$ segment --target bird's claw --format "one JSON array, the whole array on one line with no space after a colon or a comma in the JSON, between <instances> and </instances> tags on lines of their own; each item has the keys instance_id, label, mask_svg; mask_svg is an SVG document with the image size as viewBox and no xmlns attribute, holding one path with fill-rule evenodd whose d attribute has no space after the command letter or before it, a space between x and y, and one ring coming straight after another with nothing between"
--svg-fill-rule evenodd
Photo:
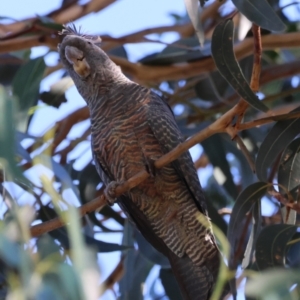
<instances>
[{"instance_id":1,"label":"bird's claw","mask_svg":"<svg viewBox=\"0 0 300 300\"><path fill-rule=\"evenodd\" d=\"M117 200L116 189L121 183L122 182L112 181L106 187L104 191L104 194L106 198L109 205L112 206L114 205Z\"/></svg>"}]
</instances>

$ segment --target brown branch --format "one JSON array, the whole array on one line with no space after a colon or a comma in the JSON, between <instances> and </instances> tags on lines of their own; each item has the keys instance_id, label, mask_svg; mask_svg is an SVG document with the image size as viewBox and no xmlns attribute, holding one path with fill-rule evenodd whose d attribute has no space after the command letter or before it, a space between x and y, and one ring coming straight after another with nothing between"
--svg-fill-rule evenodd
<instances>
[{"instance_id":1,"label":"brown branch","mask_svg":"<svg viewBox=\"0 0 300 300\"><path fill-rule=\"evenodd\" d=\"M269 123L271 122L283 120L298 118L300 117L300 112L289 112L291 113L277 115L264 118L257 119L249 122L244 123L239 125L239 131L240 131L252 128Z\"/></svg>"},{"instance_id":2,"label":"brown branch","mask_svg":"<svg viewBox=\"0 0 300 300\"><path fill-rule=\"evenodd\" d=\"M101 294L102 296L104 292L109 289L112 289L115 283L116 283L123 277L124 273L124 262L125 256L123 255L120 260L120 261L113 271L112 272L101 285Z\"/></svg>"},{"instance_id":3,"label":"brown branch","mask_svg":"<svg viewBox=\"0 0 300 300\"><path fill-rule=\"evenodd\" d=\"M72 113L70 114L62 120L57 122L55 126L56 128L55 137L52 146L52 152L54 153L57 147L66 137L70 131L74 124L76 124L80 122L89 118L90 114L87 106L80 108Z\"/></svg>"},{"instance_id":4,"label":"brown branch","mask_svg":"<svg viewBox=\"0 0 300 300\"><path fill-rule=\"evenodd\" d=\"M183 65L159 66L148 66L137 63L138 64L131 63L124 59L115 58L115 62L121 66L127 74L132 75L137 82L154 84L166 80L179 80L184 78L188 78L205 74L216 69L214 62L211 56L203 59ZM0 47L0 53L4 53L41 45L46 45L54 49L59 41L59 37L32 36L1 42ZM277 34L273 34L262 36L262 43L264 50L268 50L280 47L284 49L300 46L300 32L293 32L295 33ZM238 60L251 55L253 52L253 42L252 38L248 38L233 47ZM264 79L262 73L261 83Z\"/></svg>"},{"instance_id":5,"label":"brown branch","mask_svg":"<svg viewBox=\"0 0 300 300\"><path fill-rule=\"evenodd\" d=\"M261 68L261 67L262 45L260 27L255 24L253 24L252 29L254 41L254 58L253 67L250 85L251 88L255 93L259 91L259 87Z\"/></svg>"},{"instance_id":6,"label":"brown branch","mask_svg":"<svg viewBox=\"0 0 300 300\"><path fill-rule=\"evenodd\" d=\"M244 155L249 164L250 167L253 172L255 172L255 164L250 154L243 141L240 137L236 132L236 130L231 127L227 127L226 132L231 136L232 140L236 141L240 149Z\"/></svg>"},{"instance_id":7,"label":"brown branch","mask_svg":"<svg viewBox=\"0 0 300 300\"><path fill-rule=\"evenodd\" d=\"M250 84L251 89L255 92L259 92L259 84L261 69L262 42L261 37L260 27L253 23L252 27L254 46L254 57L252 73ZM244 114L246 110L249 105L246 101L242 100L243 113L239 115L236 124L236 128L238 128L241 123L244 116ZM250 163L251 169L255 165L251 163L251 159L247 161ZM250 159L250 156L245 156L248 158L246 159ZM245 150L246 148L245 146L244 148L240 148Z\"/></svg>"},{"instance_id":8,"label":"brown branch","mask_svg":"<svg viewBox=\"0 0 300 300\"><path fill-rule=\"evenodd\" d=\"M74 2L70 5L63 6L63 7L48 14L47 16L53 19L54 22L58 23L63 24L73 21L82 17L92 12L98 12L116 1L117 0L90 0L90 1L82 5L76 2ZM35 22L39 18L29 18L24 20L10 24L5 25L1 24L1 29L7 32L12 32L21 31L28 26L28 24Z\"/></svg>"}]
</instances>

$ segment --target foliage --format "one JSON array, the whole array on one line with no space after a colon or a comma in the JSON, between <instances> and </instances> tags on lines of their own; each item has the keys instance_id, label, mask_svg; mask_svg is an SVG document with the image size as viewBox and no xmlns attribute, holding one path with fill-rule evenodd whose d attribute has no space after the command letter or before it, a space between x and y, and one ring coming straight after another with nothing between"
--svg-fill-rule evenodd
<instances>
[{"instance_id":1,"label":"foliage","mask_svg":"<svg viewBox=\"0 0 300 300\"><path fill-rule=\"evenodd\" d=\"M103 36L101 46L131 79L156 90L167 97L170 105L174 110L179 125L186 138L195 135L183 145L187 149L200 142L203 152L195 162L197 169L213 169L205 188L211 220L222 230L215 229L222 249L227 249L221 232L226 233L231 247L228 263L231 273L223 268L220 279L229 278L242 266L243 271L236 281L237 285L247 276L246 294L257 299L299 299L299 256L299 184L300 180L299 157L300 131L299 94L300 42L299 22L291 21L278 0L233 0L233 6L227 1L200 1L202 7L198 12L199 0L184 0L192 22L188 22L186 16L176 16L173 26L150 28L119 38ZM160 298L155 287L160 280L169 299L180 299L168 261L150 245L130 224L118 208L104 206L102 200L103 186L91 160L80 171L73 167L82 154L75 154L74 149L89 142L90 130L72 139L69 134L75 126L89 117L87 106L69 114L41 136L30 135L29 130L41 105L49 105L59 110L67 98L65 93L72 83L66 73L49 91L39 92L42 80L63 67L58 61L56 66L47 66L43 57L29 58L31 47L45 45L53 54L62 37L57 33L70 18L66 11L72 11L72 21L110 5L113 1L91 0L82 5L77 1L70 1L51 13L18 22L2 17L0 44L0 174L3 218L0 222L0 298L21 299L95 299L109 288L117 291L121 299L143 299L143 283L155 265L161 266L158 277L149 289L148 296L154 299ZM130 43L154 42L163 43L162 33L176 31L180 38L160 52L143 58L138 62L129 62L124 45ZM96 253L120 251L120 262L110 276L99 285ZM123 244L112 243L99 239L97 233L109 234L122 231ZM157 34L157 41L151 41L146 35ZM267 206L272 207L271 215L264 212ZM249 30L245 37L241 35L246 25ZM39 172L38 180L33 179L32 172ZM229 223L224 221L223 215L230 215ZM248 26L243 15L253 24ZM79 202L81 207L78 211L74 208Z\"/></svg>"}]
</instances>

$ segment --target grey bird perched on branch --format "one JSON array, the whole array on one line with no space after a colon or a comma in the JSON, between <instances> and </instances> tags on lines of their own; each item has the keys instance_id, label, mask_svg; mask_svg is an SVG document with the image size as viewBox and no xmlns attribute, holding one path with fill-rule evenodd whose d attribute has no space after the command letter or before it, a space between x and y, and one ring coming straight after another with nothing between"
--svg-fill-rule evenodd
<instances>
[{"instance_id":1,"label":"grey bird perched on branch","mask_svg":"<svg viewBox=\"0 0 300 300\"><path fill-rule=\"evenodd\" d=\"M114 202L114 192L119 183L127 180L140 171L145 169L152 174L139 185L120 196L116 200L148 241L159 251L168 257L174 274L179 284L184 299L209 299L217 278L220 262L220 254L213 235L211 228L200 223L197 217L200 213L208 221L206 203L193 162L189 153L185 153L172 163L161 169L155 171L153 162L160 157L171 150L183 141L183 137L176 123L172 112L165 100L149 89L130 81L100 48L95 43L91 38L78 33L75 28L68 27L61 33L65 36L59 47L60 58L73 80L79 92L85 100L89 108L91 118L92 150L97 170L106 187L106 195L110 203Z\"/></svg>"}]
</instances>

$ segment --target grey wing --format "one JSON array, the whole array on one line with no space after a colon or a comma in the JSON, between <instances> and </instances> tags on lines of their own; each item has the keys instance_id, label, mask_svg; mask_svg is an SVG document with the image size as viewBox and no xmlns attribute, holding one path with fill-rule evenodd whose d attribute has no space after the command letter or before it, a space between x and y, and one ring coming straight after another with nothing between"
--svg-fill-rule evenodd
<instances>
[{"instance_id":1,"label":"grey wing","mask_svg":"<svg viewBox=\"0 0 300 300\"><path fill-rule=\"evenodd\" d=\"M164 153L167 153L184 141L184 139L177 125L172 111L165 100L164 100L158 95L152 92L148 112L148 123L155 137L158 141ZM195 201L197 206L201 212L207 215L206 201L199 180L193 161L189 152L187 151L181 155L178 159L171 163L180 177L185 183Z\"/></svg>"}]
</instances>

